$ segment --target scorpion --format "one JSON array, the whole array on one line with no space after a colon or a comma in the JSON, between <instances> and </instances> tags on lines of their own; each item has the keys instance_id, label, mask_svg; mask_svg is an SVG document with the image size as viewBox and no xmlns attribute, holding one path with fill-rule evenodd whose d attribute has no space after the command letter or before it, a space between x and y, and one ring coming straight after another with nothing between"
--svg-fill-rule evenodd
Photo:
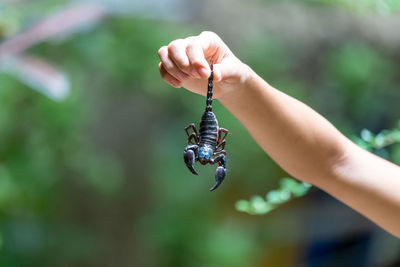
<instances>
[{"instance_id":1,"label":"scorpion","mask_svg":"<svg viewBox=\"0 0 400 267\"><path fill-rule=\"evenodd\" d=\"M226 175L226 162L225 139L228 134L228 130L223 128L219 128L217 119L212 110L213 69L213 65L211 62L211 73L208 79L208 87L205 112L203 114L199 126L199 133L197 132L195 124L192 123L185 127L185 131L188 137L188 144L185 149L183 154L185 163L188 168L194 175L198 175L197 171L194 168L194 164L197 160L203 165L208 163L213 165L213 164L218 163L215 176L216 183L209 191L214 191L222 182ZM193 132L189 133L190 128Z\"/></svg>"}]
</instances>

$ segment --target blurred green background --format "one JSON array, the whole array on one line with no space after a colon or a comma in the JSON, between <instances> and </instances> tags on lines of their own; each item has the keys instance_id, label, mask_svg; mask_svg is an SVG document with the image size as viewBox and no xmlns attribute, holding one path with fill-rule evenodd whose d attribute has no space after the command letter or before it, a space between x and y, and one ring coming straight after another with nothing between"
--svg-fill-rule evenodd
<instances>
[{"instance_id":1,"label":"blurred green background","mask_svg":"<svg viewBox=\"0 0 400 267\"><path fill-rule=\"evenodd\" d=\"M206 100L185 90L170 87L159 78L157 49L175 39L199 34L203 30L215 31L242 61L249 65L272 85L313 107L349 137L359 136L361 130L367 128L373 133L398 127L400 115L400 24L399 1L332 1L190 0L112 1L8 0L0 4L0 266L313 266L399 266L400 242L346 206L314 187L305 197L296 198L263 216L252 216L235 210L235 202L256 195L263 196L272 189L278 188L280 179L288 175L262 151L235 118L215 100L214 108L221 126L231 130L227 140L228 174L223 185L212 194L208 190L214 182L215 166L199 166L200 177L192 176L183 163L182 152L187 143L184 127L191 122L198 123ZM400 144L373 151L400 165ZM368 139L369 133L364 130L363 139Z\"/></svg>"}]
</instances>

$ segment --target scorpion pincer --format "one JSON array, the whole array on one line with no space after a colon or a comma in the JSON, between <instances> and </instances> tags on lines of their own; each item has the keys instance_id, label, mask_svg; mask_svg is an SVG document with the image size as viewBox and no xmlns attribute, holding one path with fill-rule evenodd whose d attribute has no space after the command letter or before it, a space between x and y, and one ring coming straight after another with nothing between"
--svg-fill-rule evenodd
<instances>
[{"instance_id":1,"label":"scorpion pincer","mask_svg":"<svg viewBox=\"0 0 400 267\"><path fill-rule=\"evenodd\" d=\"M211 63L211 74L208 80L208 87L206 104L206 108L201 118L199 126L199 134L194 123L189 124L185 129L188 136L188 145L184 151L184 160L186 165L193 174L198 175L197 171L194 168L194 164L197 160L203 165L208 163L213 164L218 163L215 176L216 182L214 186L209 190L211 191L215 190L222 182L226 175L226 162L225 139L228 133L228 130L223 128L219 128L217 119L212 110L212 100L213 78L213 66ZM189 129L193 129L193 133L189 133Z\"/></svg>"}]
</instances>

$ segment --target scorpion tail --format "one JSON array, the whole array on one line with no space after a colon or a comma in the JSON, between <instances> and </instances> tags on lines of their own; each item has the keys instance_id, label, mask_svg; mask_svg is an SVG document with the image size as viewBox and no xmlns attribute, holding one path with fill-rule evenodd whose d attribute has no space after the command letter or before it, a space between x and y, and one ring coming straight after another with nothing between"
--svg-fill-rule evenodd
<instances>
[{"instance_id":1,"label":"scorpion tail","mask_svg":"<svg viewBox=\"0 0 400 267\"><path fill-rule=\"evenodd\" d=\"M209 190L212 191L213 191L218 188L218 187L223 181L226 175L226 171L224 167L223 166L219 166L216 171L215 177L216 181L215 185Z\"/></svg>"}]
</instances>

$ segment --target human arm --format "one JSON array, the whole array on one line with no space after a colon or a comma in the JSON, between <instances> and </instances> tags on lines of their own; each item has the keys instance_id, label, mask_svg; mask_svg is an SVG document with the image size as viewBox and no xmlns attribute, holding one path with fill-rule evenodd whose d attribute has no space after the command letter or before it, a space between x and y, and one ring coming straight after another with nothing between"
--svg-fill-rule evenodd
<instances>
[{"instance_id":1,"label":"human arm","mask_svg":"<svg viewBox=\"0 0 400 267\"><path fill-rule=\"evenodd\" d=\"M237 59L217 35L207 32L198 36L172 42L168 47L161 48L159 52L161 61L159 68L163 79L176 87L182 86L193 92L204 94L206 81L210 71L207 62L213 60L215 73L215 96L245 127L260 146L284 169L294 177L313 184L345 203L396 236L400 237L400 190L400 167L376 156L360 148L345 137L331 124L324 118L306 105L274 88L262 79L250 68ZM204 73L200 72L201 67L205 69ZM185 75L177 75L180 71ZM172 83L172 78L177 80Z\"/></svg>"}]
</instances>

